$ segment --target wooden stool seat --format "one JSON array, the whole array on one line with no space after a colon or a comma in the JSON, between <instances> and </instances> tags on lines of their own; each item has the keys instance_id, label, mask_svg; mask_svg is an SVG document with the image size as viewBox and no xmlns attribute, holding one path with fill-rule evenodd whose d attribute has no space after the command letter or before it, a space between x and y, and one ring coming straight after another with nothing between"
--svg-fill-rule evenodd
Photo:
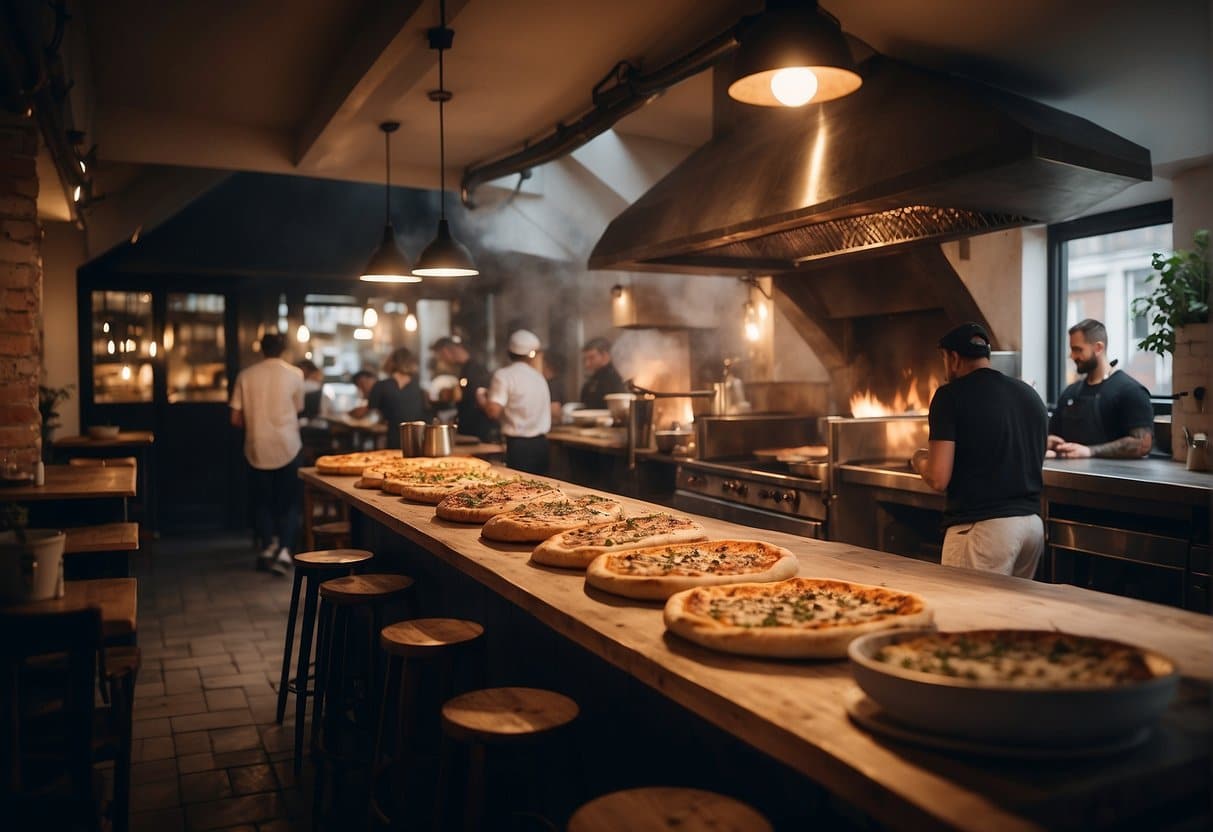
<instances>
[{"instance_id":1,"label":"wooden stool seat","mask_svg":"<svg viewBox=\"0 0 1213 832\"><path fill-rule=\"evenodd\" d=\"M452 737L478 743L489 743L525 739L541 735L569 724L578 716L579 708L575 701L559 693L540 689L521 687L502 687L474 691L455 697L444 704L442 710L443 725Z\"/></svg>"},{"instance_id":2,"label":"wooden stool seat","mask_svg":"<svg viewBox=\"0 0 1213 832\"><path fill-rule=\"evenodd\" d=\"M762 815L748 805L729 797L698 789L673 787L647 787L619 791L594 799L577 810L570 819L567 832L612 832L625 829L631 832L667 832L673 828L683 832L771 832L773 827Z\"/></svg>"},{"instance_id":3,"label":"wooden stool seat","mask_svg":"<svg viewBox=\"0 0 1213 832\"><path fill-rule=\"evenodd\" d=\"M313 551L298 553L293 556L293 561L297 568L301 566L316 569L348 569L356 565L370 560L375 556L367 550L345 548Z\"/></svg>"},{"instance_id":4,"label":"wooden stool seat","mask_svg":"<svg viewBox=\"0 0 1213 832\"><path fill-rule=\"evenodd\" d=\"M388 626L381 631L380 642L383 649L388 655L406 658L421 658L431 656L446 648L472 641L480 637L484 631L480 624L466 620L446 618L408 619Z\"/></svg>"},{"instance_id":5,"label":"wooden stool seat","mask_svg":"<svg viewBox=\"0 0 1213 832\"><path fill-rule=\"evenodd\" d=\"M357 604L382 601L403 593L410 589L414 582L412 578L406 576L387 574L356 574L328 580L320 585L320 597L333 603L341 605Z\"/></svg>"},{"instance_id":6,"label":"wooden stool seat","mask_svg":"<svg viewBox=\"0 0 1213 832\"><path fill-rule=\"evenodd\" d=\"M314 534L336 536L349 535L351 531L350 521L346 520L340 520L336 521L328 522L313 525L312 530Z\"/></svg>"}]
</instances>

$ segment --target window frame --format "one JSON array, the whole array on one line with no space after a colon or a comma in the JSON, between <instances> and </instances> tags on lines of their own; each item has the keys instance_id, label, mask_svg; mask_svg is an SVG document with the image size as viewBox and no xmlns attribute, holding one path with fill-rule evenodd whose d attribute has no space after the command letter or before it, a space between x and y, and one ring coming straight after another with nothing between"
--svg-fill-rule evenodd
<instances>
[{"instance_id":1,"label":"window frame","mask_svg":"<svg viewBox=\"0 0 1213 832\"><path fill-rule=\"evenodd\" d=\"M1064 255L1064 245L1073 240L1173 222L1173 207L1171 199L1080 218L1047 226L1048 282L1047 395L1050 406L1054 405L1061 391L1065 373L1065 364L1068 357L1068 339L1064 338L1066 305L1069 287L1067 259ZM1156 405L1156 411L1170 412L1170 404Z\"/></svg>"}]
</instances>

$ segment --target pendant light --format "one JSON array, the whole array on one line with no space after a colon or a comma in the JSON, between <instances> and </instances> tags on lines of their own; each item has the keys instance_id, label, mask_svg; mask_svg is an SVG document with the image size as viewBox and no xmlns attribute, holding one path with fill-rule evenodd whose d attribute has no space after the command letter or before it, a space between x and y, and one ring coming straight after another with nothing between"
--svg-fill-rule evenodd
<instances>
[{"instance_id":1,"label":"pendant light","mask_svg":"<svg viewBox=\"0 0 1213 832\"><path fill-rule=\"evenodd\" d=\"M440 26L428 29L429 48L438 50L439 88L428 93L429 99L439 105L440 146L440 217L436 237L422 252L412 274L427 277L457 277L479 275L478 270L468 250L452 236L447 218L446 220L444 105L453 95L445 89L443 53L453 45L454 32L446 26L446 0L440 0Z\"/></svg>"},{"instance_id":2,"label":"pendant light","mask_svg":"<svg viewBox=\"0 0 1213 832\"><path fill-rule=\"evenodd\" d=\"M397 122L383 122L379 126L385 137L385 220L382 241L369 260L360 277L361 281L387 283L414 283L421 282L421 278L412 273L407 258L398 245L390 216L390 137L401 125Z\"/></svg>"},{"instance_id":3,"label":"pendant light","mask_svg":"<svg viewBox=\"0 0 1213 832\"><path fill-rule=\"evenodd\" d=\"M849 48L837 20L817 9L817 3L804 0L767 0L765 12L753 19L739 34L740 43L735 59L733 80L728 89L729 96L744 103L774 107L798 107L813 102L822 102L845 96L859 89L863 81L855 69Z\"/></svg>"}]
</instances>

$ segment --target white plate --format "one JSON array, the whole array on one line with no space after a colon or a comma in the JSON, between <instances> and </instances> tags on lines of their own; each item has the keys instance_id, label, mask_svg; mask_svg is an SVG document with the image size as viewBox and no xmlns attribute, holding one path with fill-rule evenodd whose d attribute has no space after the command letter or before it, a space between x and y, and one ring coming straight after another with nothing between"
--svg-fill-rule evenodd
<instances>
[{"instance_id":1,"label":"white plate","mask_svg":"<svg viewBox=\"0 0 1213 832\"><path fill-rule=\"evenodd\" d=\"M594 426L601 425L604 420L609 424L613 419L609 410L603 409L583 409L575 410L572 415L573 423L580 426Z\"/></svg>"}]
</instances>

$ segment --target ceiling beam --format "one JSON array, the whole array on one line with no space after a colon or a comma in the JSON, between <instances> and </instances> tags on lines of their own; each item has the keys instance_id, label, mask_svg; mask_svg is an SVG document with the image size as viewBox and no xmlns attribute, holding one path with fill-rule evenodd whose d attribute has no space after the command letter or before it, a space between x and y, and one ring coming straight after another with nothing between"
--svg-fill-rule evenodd
<instances>
[{"instance_id":1,"label":"ceiling beam","mask_svg":"<svg viewBox=\"0 0 1213 832\"><path fill-rule=\"evenodd\" d=\"M364 111L397 99L383 93L388 89L404 92L416 84L437 60L430 53L424 31L438 23L439 14L438 3L431 0L382 0L329 76L329 81L296 131L293 163L297 167L321 174L325 168L349 161L337 158L343 148L339 134L362 116ZM448 5L448 25L457 15L469 0L452 0ZM390 113L372 112L375 121L389 117Z\"/></svg>"}]
</instances>

